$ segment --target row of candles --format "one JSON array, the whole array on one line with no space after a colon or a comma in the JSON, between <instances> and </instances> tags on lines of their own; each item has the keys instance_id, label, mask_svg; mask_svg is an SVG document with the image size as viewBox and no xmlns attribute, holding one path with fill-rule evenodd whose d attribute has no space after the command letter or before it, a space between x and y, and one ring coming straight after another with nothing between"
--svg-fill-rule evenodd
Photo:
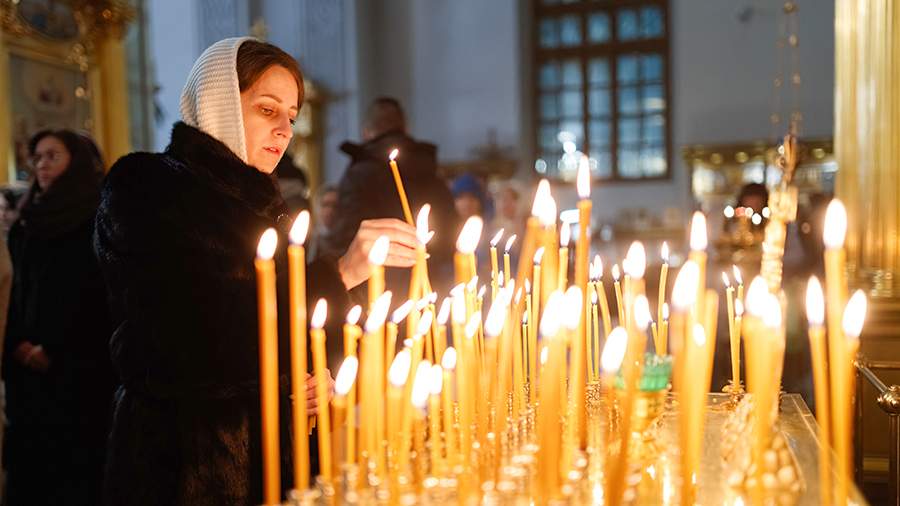
<instances>
[{"instance_id":1,"label":"row of candles","mask_svg":"<svg viewBox=\"0 0 900 506\"><path fill-rule=\"evenodd\" d=\"M411 278L410 298L388 316L393 294L384 290L384 264L390 240L379 237L370 252L369 304L365 324L360 326L362 307L353 307L344 326L344 361L336 377L333 401L328 401L324 322L328 311L324 299L317 302L309 323L316 388L320 480L332 485L341 466L357 466L365 474L353 487L386 486L391 495L420 490L427 478L453 477L457 494L464 498L483 493L482 483L495 482L516 451L536 447L536 467L528 494L543 501L560 497L577 452L587 448L587 433L597 429L585 406L587 384L596 384L617 403L618 423L599 438L605 455L603 494L609 504L620 504L625 490L633 406L650 329L656 355L675 355L673 386L678 395L683 502L695 500L706 399L710 387L719 295L706 287L706 219L701 212L692 218L688 261L680 268L672 288L671 311L667 302L668 248L664 243L655 322L645 292L646 253L640 241L632 244L621 266L612 269L618 327L613 325L599 255L589 264L590 183L588 164L582 163L577 177L579 222L572 287L568 281L568 225L558 231L556 207L546 180L539 184L523 240L522 257L514 272L508 255L516 236L507 237L501 268L497 247L504 236L501 230L490 240L491 306L484 311L485 288L478 285L475 250L483 229L480 219L471 217L460 232L454 263L457 285L439 306L430 286L425 262L427 243L435 232L428 230L428 205L417 215L418 259ZM847 294L842 243L826 235L826 275L828 355L826 364L822 309L809 308L817 407L824 442L832 441L838 455L839 494L846 496L850 454L851 368L865 309L864 295L856 294L841 317ZM771 438L784 351L783 297L770 293L765 281L755 277L744 297L740 271L734 268L736 290L725 277L733 388L740 387L740 344L745 344L747 388L753 396L755 413L754 456L759 459ZM260 240L256 265L258 275L264 490L265 504L280 504L277 344L274 257L278 234L268 229ZM301 212L291 231L289 248L292 410L294 490L309 490L309 452L305 435L311 429L302 388L306 367L305 236L309 226L309 213ZM413 222L393 152L390 162L407 222ZM345 438L332 442L332 428L346 426ZM406 324L402 349L395 350L402 322ZM613 388L617 373L624 388Z\"/></svg>"}]
</instances>

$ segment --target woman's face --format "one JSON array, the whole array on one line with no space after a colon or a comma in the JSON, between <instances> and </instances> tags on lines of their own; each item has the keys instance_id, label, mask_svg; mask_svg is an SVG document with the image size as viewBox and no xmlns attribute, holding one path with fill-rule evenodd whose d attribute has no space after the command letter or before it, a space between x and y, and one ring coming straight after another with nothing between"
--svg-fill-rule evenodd
<instances>
[{"instance_id":1,"label":"woman's face","mask_svg":"<svg viewBox=\"0 0 900 506\"><path fill-rule=\"evenodd\" d=\"M67 170L71 160L71 155L63 142L54 136L46 136L37 143L32 159L37 181L39 186L42 190L46 191L59 176Z\"/></svg>"},{"instance_id":2,"label":"woman's face","mask_svg":"<svg viewBox=\"0 0 900 506\"><path fill-rule=\"evenodd\" d=\"M241 93L241 103L248 164L267 174L272 173L287 147L292 136L292 126L298 113L299 90L295 79L288 70L280 66L272 66L265 71L253 85Z\"/></svg>"}]
</instances>

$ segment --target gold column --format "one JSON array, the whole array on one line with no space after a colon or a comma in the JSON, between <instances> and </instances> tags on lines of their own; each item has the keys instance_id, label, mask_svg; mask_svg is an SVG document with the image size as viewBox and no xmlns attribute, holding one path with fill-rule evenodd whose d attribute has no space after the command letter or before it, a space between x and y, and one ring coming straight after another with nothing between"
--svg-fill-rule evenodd
<instances>
[{"instance_id":1,"label":"gold column","mask_svg":"<svg viewBox=\"0 0 900 506\"><path fill-rule=\"evenodd\" d=\"M118 37L108 37L98 44L96 57L101 83L99 88L103 95L93 97L99 113L96 117L97 124L95 130L102 141L102 149L108 166L112 165L117 159L131 152L129 112L127 82L127 62L123 40Z\"/></svg>"},{"instance_id":2,"label":"gold column","mask_svg":"<svg viewBox=\"0 0 900 506\"><path fill-rule=\"evenodd\" d=\"M836 195L846 203L849 216L848 233L846 242L851 279L871 287L871 295L878 297L894 297L900 295L894 281L900 266L900 207L897 203L900 192L900 5L894 0L837 0L835 28L835 154L838 166Z\"/></svg>"}]
</instances>

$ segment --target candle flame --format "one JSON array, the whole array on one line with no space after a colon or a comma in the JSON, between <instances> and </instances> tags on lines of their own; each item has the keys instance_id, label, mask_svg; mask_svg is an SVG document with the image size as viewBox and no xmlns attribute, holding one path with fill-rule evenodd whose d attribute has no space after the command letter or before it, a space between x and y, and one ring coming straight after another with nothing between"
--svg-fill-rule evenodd
<instances>
[{"instance_id":1,"label":"candle flame","mask_svg":"<svg viewBox=\"0 0 900 506\"><path fill-rule=\"evenodd\" d=\"M483 222L481 218L477 216L471 216L465 223L462 230L459 235L456 243L457 251L464 254L471 254L475 252L482 232Z\"/></svg>"},{"instance_id":2,"label":"candle flame","mask_svg":"<svg viewBox=\"0 0 900 506\"><path fill-rule=\"evenodd\" d=\"M350 325L356 325L359 320L361 315L362 309L360 305L354 305L348 312L346 319L346 323Z\"/></svg>"},{"instance_id":3,"label":"candle flame","mask_svg":"<svg viewBox=\"0 0 900 506\"><path fill-rule=\"evenodd\" d=\"M512 247L515 242L517 238L517 234L512 234L514 235L510 236L506 242L504 250L507 254L511 251Z\"/></svg>"},{"instance_id":4,"label":"candle flame","mask_svg":"<svg viewBox=\"0 0 900 506\"><path fill-rule=\"evenodd\" d=\"M416 336L423 336L427 334L431 328L433 321L433 313L430 311L425 311L422 315L418 323L416 331Z\"/></svg>"},{"instance_id":5,"label":"candle flame","mask_svg":"<svg viewBox=\"0 0 900 506\"><path fill-rule=\"evenodd\" d=\"M527 278L524 281L526 295L531 293L531 286L530 282Z\"/></svg>"},{"instance_id":6,"label":"candle flame","mask_svg":"<svg viewBox=\"0 0 900 506\"><path fill-rule=\"evenodd\" d=\"M706 341L706 334L704 329L702 325L698 324L694 324L693 329L692 335L693 341L696 346L701 347L705 345Z\"/></svg>"},{"instance_id":7,"label":"candle flame","mask_svg":"<svg viewBox=\"0 0 900 506\"><path fill-rule=\"evenodd\" d=\"M502 238L503 234L504 234L505 230L504 228L499 229L490 241L490 246L495 249L497 245Z\"/></svg>"},{"instance_id":8,"label":"candle flame","mask_svg":"<svg viewBox=\"0 0 900 506\"><path fill-rule=\"evenodd\" d=\"M389 159L390 161L394 161L397 157L399 153L399 150L395 148L395 149L392 150L389 155Z\"/></svg>"},{"instance_id":9,"label":"candle flame","mask_svg":"<svg viewBox=\"0 0 900 506\"><path fill-rule=\"evenodd\" d=\"M578 286L573 285L564 293L565 300L563 309L562 324L570 331L577 329L581 320L583 301L583 294L581 290Z\"/></svg>"},{"instance_id":10,"label":"candle flame","mask_svg":"<svg viewBox=\"0 0 900 506\"><path fill-rule=\"evenodd\" d=\"M601 258L599 254L594 256L592 264L595 274L594 279L599 280L603 277L603 263Z\"/></svg>"},{"instance_id":11,"label":"candle flame","mask_svg":"<svg viewBox=\"0 0 900 506\"><path fill-rule=\"evenodd\" d=\"M620 271L619 265L615 263L611 270L614 281L618 282L621 276Z\"/></svg>"},{"instance_id":12,"label":"candle flame","mask_svg":"<svg viewBox=\"0 0 900 506\"><path fill-rule=\"evenodd\" d=\"M617 372L621 366L626 350L628 336L626 331L623 327L619 326L611 331L604 346L601 356L601 368L608 374L613 374Z\"/></svg>"},{"instance_id":13,"label":"candle flame","mask_svg":"<svg viewBox=\"0 0 900 506\"><path fill-rule=\"evenodd\" d=\"M693 251L701 251L706 250L708 242L707 237L707 224L705 215L702 212L698 211L693 214L690 232L690 249Z\"/></svg>"},{"instance_id":14,"label":"candle flame","mask_svg":"<svg viewBox=\"0 0 900 506\"><path fill-rule=\"evenodd\" d=\"M295 245L301 245L305 242L308 232L310 221L310 213L306 210L304 210L299 213L292 226L289 235L290 242Z\"/></svg>"},{"instance_id":15,"label":"candle flame","mask_svg":"<svg viewBox=\"0 0 900 506\"><path fill-rule=\"evenodd\" d=\"M643 278L646 267L646 253L643 244L638 241L634 241L627 252L625 262L623 262L625 273L635 280Z\"/></svg>"},{"instance_id":16,"label":"candle flame","mask_svg":"<svg viewBox=\"0 0 900 506\"><path fill-rule=\"evenodd\" d=\"M668 302L664 302L662 308L662 317L664 321L667 321L669 318L670 311Z\"/></svg>"},{"instance_id":17,"label":"candle flame","mask_svg":"<svg viewBox=\"0 0 900 506\"><path fill-rule=\"evenodd\" d=\"M383 235L378 237L372 246L368 254L368 262L372 265L383 266L387 258L390 245L390 240L387 235Z\"/></svg>"},{"instance_id":18,"label":"candle flame","mask_svg":"<svg viewBox=\"0 0 900 506\"><path fill-rule=\"evenodd\" d=\"M320 298L316 303L312 316L310 320L310 324L312 328L321 329L324 325L326 319L327 313L327 302L324 298Z\"/></svg>"},{"instance_id":19,"label":"candle flame","mask_svg":"<svg viewBox=\"0 0 900 506\"><path fill-rule=\"evenodd\" d=\"M504 272L499 270L498 275L498 286L502 288L504 286L505 282Z\"/></svg>"},{"instance_id":20,"label":"candle flame","mask_svg":"<svg viewBox=\"0 0 900 506\"><path fill-rule=\"evenodd\" d=\"M673 286L671 299L674 306L679 310L684 310L695 303L698 295L699 273L699 267L696 262L689 260L682 266L677 275Z\"/></svg>"},{"instance_id":21,"label":"candle flame","mask_svg":"<svg viewBox=\"0 0 900 506\"><path fill-rule=\"evenodd\" d=\"M726 288L730 288L731 287L731 283L729 278L726 272L723 271L721 274L723 282Z\"/></svg>"},{"instance_id":22,"label":"candle flame","mask_svg":"<svg viewBox=\"0 0 900 506\"><path fill-rule=\"evenodd\" d=\"M652 319L649 303L645 295L641 294L636 297L633 308L634 312L635 323L641 331L645 331L648 327Z\"/></svg>"},{"instance_id":23,"label":"candle flame","mask_svg":"<svg viewBox=\"0 0 900 506\"><path fill-rule=\"evenodd\" d=\"M466 323L466 307L464 295L460 292L453 295L451 305L451 314L454 324L462 325Z\"/></svg>"},{"instance_id":24,"label":"candle flame","mask_svg":"<svg viewBox=\"0 0 900 506\"><path fill-rule=\"evenodd\" d=\"M560 231L560 247L567 248L570 241L571 229L569 222L563 222Z\"/></svg>"},{"instance_id":25,"label":"candle flame","mask_svg":"<svg viewBox=\"0 0 900 506\"><path fill-rule=\"evenodd\" d=\"M443 368L439 365L435 364L430 367L429 392L432 395L440 395L442 391L443 377Z\"/></svg>"},{"instance_id":26,"label":"candle flame","mask_svg":"<svg viewBox=\"0 0 900 506\"><path fill-rule=\"evenodd\" d=\"M821 284L816 276L811 276L809 280L806 295L806 312L808 321L811 326L822 326L824 323L824 297Z\"/></svg>"},{"instance_id":27,"label":"candle flame","mask_svg":"<svg viewBox=\"0 0 900 506\"><path fill-rule=\"evenodd\" d=\"M427 300L428 304L435 304L437 300L438 296L436 292L432 291L433 292L429 293L425 300Z\"/></svg>"},{"instance_id":28,"label":"candle flame","mask_svg":"<svg viewBox=\"0 0 900 506\"><path fill-rule=\"evenodd\" d=\"M551 338L557 335L561 324L560 317L563 304L564 306L563 293L558 290L552 292L547 302L545 310L541 317L539 329L540 333L543 338Z\"/></svg>"},{"instance_id":29,"label":"candle flame","mask_svg":"<svg viewBox=\"0 0 900 506\"><path fill-rule=\"evenodd\" d=\"M549 347L545 345L541 347L540 356L540 363L542 366L546 364L548 360L549 356Z\"/></svg>"},{"instance_id":30,"label":"candle flame","mask_svg":"<svg viewBox=\"0 0 900 506\"><path fill-rule=\"evenodd\" d=\"M425 297L421 299L420 299L415 303L415 307L417 311L422 311L426 308L431 304L429 297Z\"/></svg>"},{"instance_id":31,"label":"candle flame","mask_svg":"<svg viewBox=\"0 0 900 506\"><path fill-rule=\"evenodd\" d=\"M346 357L339 368L335 381L335 387L334 385L335 394L339 396L346 396L349 392L356 378L358 369L358 361L357 357L351 355Z\"/></svg>"},{"instance_id":32,"label":"candle flame","mask_svg":"<svg viewBox=\"0 0 900 506\"><path fill-rule=\"evenodd\" d=\"M393 311L391 318L391 321L395 324L399 325L409 314L413 306L413 300L407 300Z\"/></svg>"},{"instance_id":33,"label":"candle flame","mask_svg":"<svg viewBox=\"0 0 900 506\"><path fill-rule=\"evenodd\" d=\"M541 224L545 227L551 226L556 222L557 206L551 194L549 181L542 179L538 185L532 209L532 215L538 218Z\"/></svg>"},{"instance_id":34,"label":"candle flame","mask_svg":"<svg viewBox=\"0 0 900 506\"><path fill-rule=\"evenodd\" d=\"M776 329L781 328L783 319L782 308L778 297L773 294L767 292L765 299L765 309L762 318L765 325L770 328Z\"/></svg>"},{"instance_id":35,"label":"candle flame","mask_svg":"<svg viewBox=\"0 0 900 506\"><path fill-rule=\"evenodd\" d=\"M388 377L390 383L395 387L402 387L406 383L411 365L411 351L407 348L403 348L394 358L389 368Z\"/></svg>"},{"instance_id":36,"label":"candle flame","mask_svg":"<svg viewBox=\"0 0 900 506\"><path fill-rule=\"evenodd\" d=\"M580 199L586 199L590 198L590 183L591 179L590 162L589 158L586 156L582 156L579 165L576 178L576 186L578 195Z\"/></svg>"},{"instance_id":37,"label":"candle flame","mask_svg":"<svg viewBox=\"0 0 900 506\"><path fill-rule=\"evenodd\" d=\"M450 346L451 347L446 348L442 356L441 365L444 370L450 371L455 369L457 362L457 353L454 347Z\"/></svg>"},{"instance_id":38,"label":"candle flame","mask_svg":"<svg viewBox=\"0 0 900 506\"><path fill-rule=\"evenodd\" d=\"M416 236L419 242L424 246L429 242L434 233L429 233L429 226L428 222L431 206L426 203L420 209L416 218Z\"/></svg>"},{"instance_id":39,"label":"candle flame","mask_svg":"<svg viewBox=\"0 0 900 506\"><path fill-rule=\"evenodd\" d=\"M847 215L846 210L842 202L838 199L833 199L829 204L826 210L823 237L826 248L831 249L838 249L843 247L847 230Z\"/></svg>"},{"instance_id":40,"label":"candle flame","mask_svg":"<svg viewBox=\"0 0 900 506\"><path fill-rule=\"evenodd\" d=\"M486 292L486 285L481 285L478 291L477 296L481 300L484 296Z\"/></svg>"},{"instance_id":41,"label":"candle flame","mask_svg":"<svg viewBox=\"0 0 900 506\"><path fill-rule=\"evenodd\" d=\"M478 330L481 324L481 311L475 311L471 316L467 324L466 323L465 333L467 338L473 338Z\"/></svg>"},{"instance_id":42,"label":"candle flame","mask_svg":"<svg viewBox=\"0 0 900 506\"><path fill-rule=\"evenodd\" d=\"M543 255L545 250L543 246L536 250L533 259L533 261L536 266L541 264Z\"/></svg>"},{"instance_id":43,"label":"candle flame","mask_svg":"<svg viewBox=\"0 0 900 506\"><path fill-rule=\"evenodd\" d=\"M733 265L732 268L733 275L736 282L739 286L744 284L743 283L742 276L740 269L735 265Z\"/></svg>"},{"instance_id":44,"label":"candle flame","mask_svg":"<svg viewBox=\"0 0 900 506\"><path fill-rule=\"evenodd\" d=\"M664 263L668 263L670 254L669 247L666 241L663 241L661 248L661 258L663 262Z\"/></svg>"},{"instance_id":45,"label":"candle flame","mask_svg":"<svg viewBox=\"0 0 900 506\"><path fill-rule=\"evenodd\" d=\"M449 318L451 306L451 297L445 297L442 302L438 312L437 321L439 325L445 325Z\"/></svg>"},{"instance_id":46,"label":"candle flame","mask_svg":"<svg viewBox=\"0 0 900 506\"><path fill-rule=\"evenodd\" d=\"M735 313L736 317L742 317L744 313L744 304L742 300L738 298L739 299L735 299Z\"/></svg>"},{"instance_id":47,"label":"candle flame","mask_svg":"<svg viewBox=\"0 0 900 506\"><path fill-rule=\"evenodd\" d=\"M478 275L474 275L466 285L466 290L469 292L474 292L476 289L478 281Z\"/></svg>"},{"instance_id":48,"label":"candle flame","mask_svg":"<svg viewBox=\"0 0 900 506\"><path fill-rule=\"evenodd\" d=\"M598 303L598 296L596 291L592 289L591 294L591 304L593 305L597 305Z\"/></svg>"},{"instance_id":49,"label":"candle flame","mask_svg":"<svg viewBox=\"0 0 900 506\"><path fill-rule=\"evenodd\" d=\"M766 283L762 277L756 275L751 282L746 295L746 310L752 315L759 317L763 316L766 309L767 302L768 288Z\"/></svg>"},{"instance_id":50,"label":"candle flame","mask_svg":"<svg viewBox=\"0 0 900 506\"><path fill-rule=\"evenodd\" d=\"M383 325L388 313L392 295L392 291L386 291L380 296L379 296L373 304L365 324L365 331L368 333L376 332Z\"/></svg>"},{"instance_id":51,"label":"candle flame","mask_svg":"<svg viewBox=\"0 0 900 506\"><path fill-rule=\"evenodd\" d=\"M257 253L257 257L261 260L270 260L273 258L277 245L278 238L277 233L274 228L268 228L262 235L258 244Z\"/></svg>"},{"instance_id":52,"label":"candle flame","mask_svg":"<svg viewBox=\"0 0 900 506\"><path fill-rule=\"evenodd\" d=\"M842 323L843 330L847 339L853 341L858 339L862 331L867 311L867 299L862 290L856 290L851 297L846 306L843 314Z\"/></svg>"},{"instance_id":53,"label":"candle flame","mask_svg":"<svg viewBox=\"0 0 900 506\"><path fill-rule=\"evenodd\" d=\"M504 297L500 296L497 301L494 301L489 310L484 324L484 332L486 337L494 338L500 335L504 327L507 313L507 305Z\"/></svg>"}]
</instances>

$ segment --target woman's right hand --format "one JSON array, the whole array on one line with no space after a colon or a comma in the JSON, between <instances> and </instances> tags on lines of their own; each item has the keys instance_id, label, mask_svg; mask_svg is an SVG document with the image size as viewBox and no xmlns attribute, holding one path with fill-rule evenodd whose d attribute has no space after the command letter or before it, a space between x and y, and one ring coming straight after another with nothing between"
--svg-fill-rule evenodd
<instances>
[{"instance_id":1,"label":"woman's right hand","mask_svg":"<svg viewBox=\"0 0 900 506\"><path fill-rule=\"evenodd\" d=\"M368 259L369 251L376 240L383 235L387 236L391 242L385 266L392 267L412 267L416 261L416 253L417 241L415 228L403 221L393 218L362 221L358 230L346 253L338 262L338 268L345 286L350 289L367 280L370 274Z\"/></svg>"}]
</instances>

